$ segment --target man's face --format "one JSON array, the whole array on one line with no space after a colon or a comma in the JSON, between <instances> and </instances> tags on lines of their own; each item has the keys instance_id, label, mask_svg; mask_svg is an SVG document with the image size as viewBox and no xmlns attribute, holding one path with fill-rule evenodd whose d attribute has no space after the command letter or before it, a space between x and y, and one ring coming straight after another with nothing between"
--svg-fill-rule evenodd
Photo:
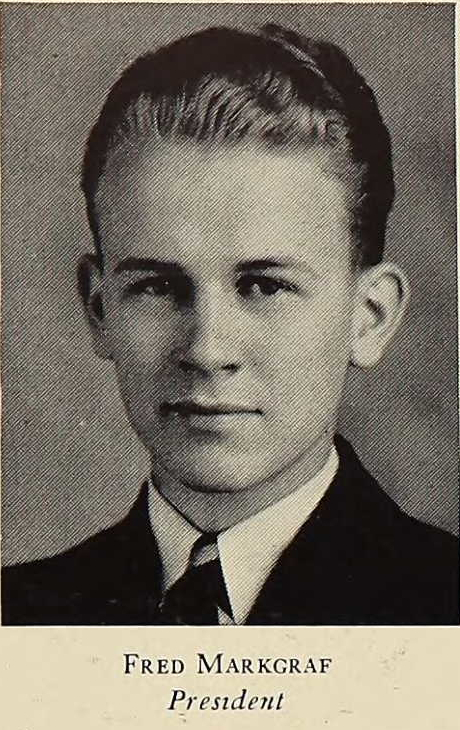
<instances>
[{"instance_id":1,"label":"man's face","mask_svg":"<svg viewBox=\"0 0 460 730\"><path fill-rule=\"evenodd\" d=\"M161 147L145 144L114 152L100 182L96 202L104 260L104 274L101 288L104 312L102 337L115 365L120 389L131 423L155 462L190 488L202 491L236 491L255 487L305 459L322 444L330 443L350 352L354 290L347 192L343 183L323 171L320 156L312 152L282 154L256 148L214 149L190 143L163 143Z\"/></svg>"}]
</instances>

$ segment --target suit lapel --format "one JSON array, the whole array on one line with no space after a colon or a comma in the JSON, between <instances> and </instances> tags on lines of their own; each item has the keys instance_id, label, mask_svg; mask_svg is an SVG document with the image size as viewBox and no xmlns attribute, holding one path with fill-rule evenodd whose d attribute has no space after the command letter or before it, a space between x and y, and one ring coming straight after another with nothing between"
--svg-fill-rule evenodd
<instances>
[{"instance_id":1,"label":"suit lapel","mask_svg":"<svg viewBox=\"0 0 460 730\"><path fill-rule=\"evenodd\" d=\"M157 606L161 598L161 586L162 574L161 563L155 540L152 534L148 513L148 483L145 481L134 504L125 519L112 529L109 546L112 554L108 556L112 561L117 572L117 579L110 583L118 586L118 590L104 596L104 610L110 613L109 623L130 624L147 624L156 623Z\"/></svg>"},{"instance_id":2,"label":"suit lapel","mask_svg":"<svg viewBox=\"0 0 460 730\"><path fill-rule=\"evenodd\" d=\"M337 437L336 444L339 455L339 466L336 476L321 501L279 559L252 608L247 623L253 625L284 624L339 624L356 623L356 615L365 614L367 598L365 588L370 565L368 560L369 548L374 542L382 506L387 506L388 498L369 474L364 470L351 447L344 439Z\"/></svg>"}]
</instances>

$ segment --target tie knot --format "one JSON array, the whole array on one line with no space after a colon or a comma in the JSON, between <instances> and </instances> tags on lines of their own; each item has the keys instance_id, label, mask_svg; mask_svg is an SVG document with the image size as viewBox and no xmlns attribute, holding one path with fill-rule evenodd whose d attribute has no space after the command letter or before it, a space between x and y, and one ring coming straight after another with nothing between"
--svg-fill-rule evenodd
<instances>
[{"instance_id":1,"label":"tie knot","mask_svg":"<svg viewBox=\"0 0 460 730\"><path fill-rule=\"evenodd\" d=\"M195 542L192 548L189 563L189 567L198 567L214 560L218 560L219 558L217 539L217 533L203 533Z\"/></svg>"},{"instance_id":2,"label":"tie knot","mask_svg":"<svg viewBox=\"0 0 460 730\"><path fill-rule=\"evenodd\" d=\"M210 625L218 623L217 606L231 618L232 612L219 559L216 533L204 533L195 542L191 551L188 568L185 572L167 592L161 607L162 617L164 623L198 625Z\"/></svg>"}]
</instances>

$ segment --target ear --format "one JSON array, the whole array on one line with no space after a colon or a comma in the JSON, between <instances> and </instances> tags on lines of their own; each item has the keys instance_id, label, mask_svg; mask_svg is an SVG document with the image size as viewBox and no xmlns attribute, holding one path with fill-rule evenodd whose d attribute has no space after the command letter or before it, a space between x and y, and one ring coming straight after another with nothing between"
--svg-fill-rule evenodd
<instances>
[{"instance_id":1,"label":"ear","mask_svg":"<svg viewBox=\"0 0 460 730\"><path fill-rule=\"evenodd\" d=\"M402 317L409 300L409 284L404 272L395 265L390 263L381 263L363 272L359 279L354 310L351 357L351 364L364 368L374 367L381 359L387 346L401 323Z\"/></svg>"},{"instance_id":2,"label":"ear","mask_svg":"<svg viewBox=\"0 0 460 730\"><path fill-rule=\"evenodd\" d=\"M79 292L85 311L91 334L94 349L96 353L100 358L110 360L112 357L104 320L104 313L102 295L102 272L97 257L91 254L85 254L81 259L78 266L78 284Z\"/></svg>"}]
</instances>

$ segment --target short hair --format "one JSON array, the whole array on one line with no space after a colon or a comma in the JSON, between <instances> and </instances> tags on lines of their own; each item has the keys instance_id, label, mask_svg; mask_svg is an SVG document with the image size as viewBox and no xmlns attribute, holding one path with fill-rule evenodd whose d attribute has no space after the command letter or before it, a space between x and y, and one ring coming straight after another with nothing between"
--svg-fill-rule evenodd
<instances>
[{"instance_id":1,"label":"short hair","mask_svg":"<svg viewBox=\"0 0 460 730\"><path fill-rule=\"evenodd\" d=\"M141 56L129 66L110 90L99 117L88 138L83 165L82 183L90 226L93 233L100 267L103 263L95 204L98 183L111 152L125 141L150 135L159 140L180 139L233 145L245 141L255 141L273 148L293 148L297 150L318 145L342 155L357 179L351 224L355 240L354 261L363 267L379 263L383 255L387 218L394 198L394 187L390 136L380 114L374 94L345 53L334 44L310 39L271 23L255 34L223 27L210 28L182 38L154 52Z\"/></svg>"}]
</instances>

